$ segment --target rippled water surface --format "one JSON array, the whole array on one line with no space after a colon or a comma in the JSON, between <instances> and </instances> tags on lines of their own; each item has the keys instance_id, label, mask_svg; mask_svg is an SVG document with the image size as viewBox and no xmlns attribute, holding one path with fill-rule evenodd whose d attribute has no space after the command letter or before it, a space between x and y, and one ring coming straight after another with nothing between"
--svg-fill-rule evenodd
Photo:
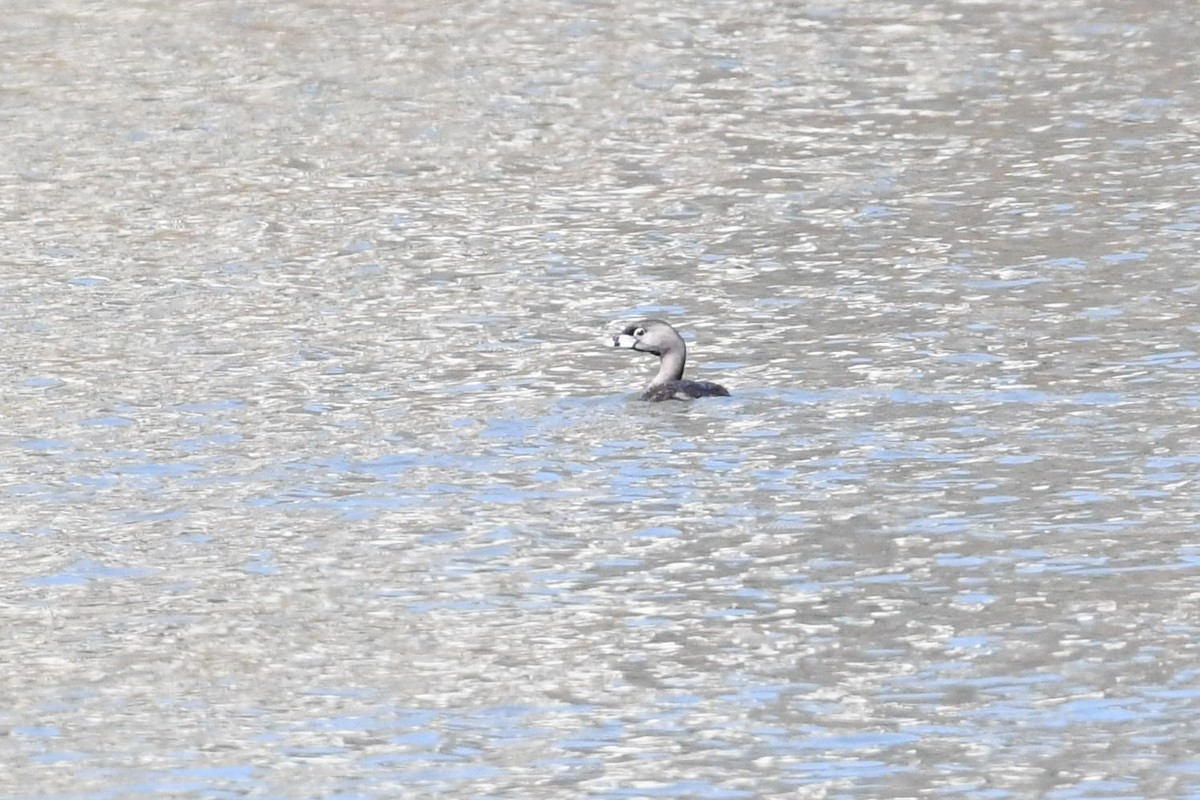
<instances>
[{"instance_id":1,"label":"rippled water surface","mask_svg":"<svg viewBox=\"0 0 1200 800\"><path fill-rule=\"evenodd\" d=\"M832 2L192 3L12 2L0 35L3 405L0 595L5 623L0 784L4 797L557 798L1200 797L1200 511L1198 507L1200 107L1193 0ZM636 402L654 359L598 346L597 337L644 315L671 319L691 342L690 376L727 384L734 396L685 404Z\"/></svg>"}]
</instances>

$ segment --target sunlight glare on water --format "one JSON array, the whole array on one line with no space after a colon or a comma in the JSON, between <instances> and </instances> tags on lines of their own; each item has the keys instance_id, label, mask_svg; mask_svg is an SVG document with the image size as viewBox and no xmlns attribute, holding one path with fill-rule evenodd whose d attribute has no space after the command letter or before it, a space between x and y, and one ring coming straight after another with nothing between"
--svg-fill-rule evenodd
<instances>
[{"instance_id":1,"label":"sunlight glare on water","mask_svg":"<svg viewBox=\"0 0 1200 800\"><path fill-rule=\"evenodd\" d=\"M8 9L3 87L6 262L0 311L7 347L3 525L5 796L700 798L964 796L1185 797L1197 795L1197 423L1197 105L1192 5L1182 2L715 3L478 3L446 8L389 3L174 6L53 1ZM654 405L636 401L655 359L598 342L645 316L671 320L689 343L688 377L728 385L733 397Z\"/></svg>"}]
</instances>

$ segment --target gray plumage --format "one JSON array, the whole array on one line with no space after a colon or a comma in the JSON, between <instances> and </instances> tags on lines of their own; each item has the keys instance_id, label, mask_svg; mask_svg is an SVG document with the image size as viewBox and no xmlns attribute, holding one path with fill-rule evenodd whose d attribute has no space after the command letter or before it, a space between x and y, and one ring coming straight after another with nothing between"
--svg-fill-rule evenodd
<instances>
[{"instance_id":1,"label":"gray plumage","mask_svg":"<svg viewBox=\"0 0 1200 800\"><path fill-rule=\"evenodd\" d=\"M658 356L660 360L658 372L639 398L646 401L681 400L712 396L729 396L729 392L722 386L712 382L686 380L682 378L686 361L686 346L684 340L671 325L661 320L647 319L627 325L621 333L612 337L612 346L648 353Z\"/></svg>"}]
</instances>

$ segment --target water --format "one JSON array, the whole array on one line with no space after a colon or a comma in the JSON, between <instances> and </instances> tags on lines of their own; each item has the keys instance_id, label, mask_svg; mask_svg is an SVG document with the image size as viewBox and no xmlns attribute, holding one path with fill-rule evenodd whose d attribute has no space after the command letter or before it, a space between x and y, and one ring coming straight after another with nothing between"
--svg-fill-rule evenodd
<instances>
[{"instance_id":1,"label":"water","mask_svg":"<svg viewBox=\"0 0 1200 800\"><path fill-rule=\"evenodd\" d=\"M1181 2L825 3L487 3L429 9L385 3L167 6L20 2L6 16L1 91L4 259L0 312L6 350L0 580L6 628L0 781L5 797L400 797L543 798L1198 797L1197 502L1196 123L1193 5ZM647 314L672 319L690 341L689 376L727 384L735 396L687 404L636 403L653 359L597 347L596 337Z\"/></svg>"}]
</instances>

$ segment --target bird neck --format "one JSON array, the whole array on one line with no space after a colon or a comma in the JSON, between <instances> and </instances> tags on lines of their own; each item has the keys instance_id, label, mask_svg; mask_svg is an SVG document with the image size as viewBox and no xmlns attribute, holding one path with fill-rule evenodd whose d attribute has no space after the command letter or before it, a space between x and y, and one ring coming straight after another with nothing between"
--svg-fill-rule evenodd
<instances>
[{"instance_id":1,"label":"bird neck","mask_svg":"<svg viewBox=\"0 0 1200 800\"><path fill-rule=\"evenodd\" d=\"M686 357L684 352L672 349L667 351L662 354L658 371L650 385L655 385L680 380L683 375Z\"/></svg>"}]
</instances>

